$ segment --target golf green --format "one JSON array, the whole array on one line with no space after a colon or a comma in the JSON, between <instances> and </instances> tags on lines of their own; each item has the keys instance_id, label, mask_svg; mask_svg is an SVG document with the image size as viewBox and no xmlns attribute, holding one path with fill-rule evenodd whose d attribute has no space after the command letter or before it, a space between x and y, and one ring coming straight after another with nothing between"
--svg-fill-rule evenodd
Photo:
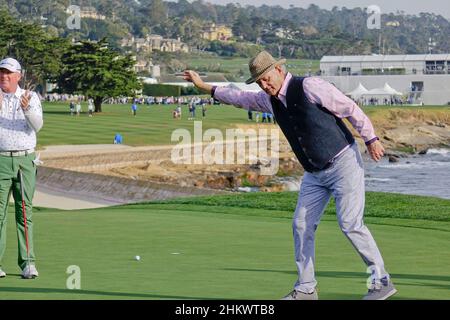
<instances>
[{"instance_id":1,"label":"golf green","mask_svg":"<svg viewBox=\"0 0 450 320\"><path fill-rule=\"evenodd\" d=\"M3 260L3 268L8 274L6 278L0 279L0 299L278 299L290 290L296 278L291 228L290 211L283 209L244 208L234 202L227 205L226 198L216 197L220 205L210 203L213 196L205 200L187 200L187 203L168 202L130 205L90 210L66 211L37 208L34 215L37 264L40 276L33 280L22 280L16 263L17 245L13 212L9 212L7 251ZM444 221L377 217L367 216L366 221L382 252L388 269L399 292L392 299L450 299L450 223L446 217ZM320 299L360 299L365 294L367 277L365 265L339 229L334 215L328 213L323 218L317 232L316 247L317 275ZM66 273L68 266L77 265L81 271L81 290L69 290L66 285L70 274ZM270 197L284 199L293 196L289 193L279 193ZM265 194L239 196L243 198L248 197L250 203ZM448 200L445 204L447 212L450 205ZM398 200L409 197L398 195ZM140 261L134 260L137 255L141 257ZM433 198L423 198L433 202Z\"/></svg>"}]
</instances>

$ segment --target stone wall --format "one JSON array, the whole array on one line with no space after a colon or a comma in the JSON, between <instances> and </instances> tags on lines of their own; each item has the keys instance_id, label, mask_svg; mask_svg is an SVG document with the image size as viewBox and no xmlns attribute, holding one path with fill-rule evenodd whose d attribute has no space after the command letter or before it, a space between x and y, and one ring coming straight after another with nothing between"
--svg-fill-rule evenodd
<instances>
[{"instance_id":1,"label":"stone wall","mask_svg":"<svg viewBox=\"0 0 450 320\"><path fill-rule=\"evenodd\" d=\"M56 191L63 192L66 190L72 195L83 197L95 198L118 203L131 203L147 201L169 199L169 198L220 194L227 193L223 191L201 188L183 187L175 185L163 184L145 181L128 179L97 174L79 172L41 166L38 168L37 181L37 187L42 186Z\"/></svg>"}]
</instances>

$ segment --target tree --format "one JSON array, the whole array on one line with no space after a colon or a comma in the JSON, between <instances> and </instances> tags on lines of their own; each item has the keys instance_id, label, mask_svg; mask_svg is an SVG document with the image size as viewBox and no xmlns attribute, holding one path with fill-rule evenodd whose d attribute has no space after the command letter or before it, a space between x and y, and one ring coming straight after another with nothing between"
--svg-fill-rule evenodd
<instances>
[{"instance_id":1,"label":"tree","mask_svg":"<svg viewBox=\"0 0 450 320\"><path fill-rule=\"evenodd\" d=\"M150 5L147 10L144 11L147 16L149 20L150 26L156 26L161 24L165 22L167 18L167 10L165 5L163 1L161 0L152 0L151 4Z\"/></svg>"},{"instance_id":2,"label":"tree","mask_svg":"<svg viewBox=\"0 0 450 320\"><path fill-rule=\"evenodd\" d=\"M85 41L72 45L62 58L63 70L57 81L59 91L72 94L80 94L93 98L96 113L102 111L101 105L106 98L113 97L135 95L136 91L142 88L133 69L134 61L130 55L124 56L109 48L106 39L103 39L98 42Z\"/></svg>"},{"instance_id":3,"label":"tree","mask_svg":"<svg viewBox=\"0 0 450 320\"><path fill-rule=\"evenodd\" d=\"M248 16L243 12L241 12L235 21L232 27L232 30L234 35L242 37L247 40L247 35L249 31L252 28L250 20Z\"/></svg>"},{"instance_id":4,"label":"tree","mask_svg":"<svg viewBox=\"0 0 450 320\"><path fill-rule=\"evenodd\" d=\"M8 56L17 59L21 64L23 70L22 81L22 85L27 88L33 88L39 84L43 84L47 79L55 77L59 72L61 68L60 58L68 45L68 40L55 37L45 33L40 25L32 23L25 23L14 19L5 11L0 11L0 24L3 28L0 28L0 55L4 57Z\"/></svg>"}]
</instances>

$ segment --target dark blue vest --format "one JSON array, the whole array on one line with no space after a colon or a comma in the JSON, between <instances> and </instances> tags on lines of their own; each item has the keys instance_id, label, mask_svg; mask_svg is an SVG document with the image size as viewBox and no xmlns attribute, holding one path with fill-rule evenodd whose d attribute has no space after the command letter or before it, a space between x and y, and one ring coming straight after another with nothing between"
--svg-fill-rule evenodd
<instances>
[{"instance_id":1,"label":"dark blue vest","mask_svg":"<svg viewBox=\"0 0 450 320\"><path fill-rule=\"evenodd\" d=\"M271 101L274 114L276 120L287 139L296 156L306 171L312 172L325 169L333 158L346 146L353 143L355 141L351 133L342 120L334 115L320 104L311 103L307 98L303 89L303 82L304 78L297 77L293 77L290 82L287 91L287 108L276 98L272 96Z\"/></svg>"}]
</instances>

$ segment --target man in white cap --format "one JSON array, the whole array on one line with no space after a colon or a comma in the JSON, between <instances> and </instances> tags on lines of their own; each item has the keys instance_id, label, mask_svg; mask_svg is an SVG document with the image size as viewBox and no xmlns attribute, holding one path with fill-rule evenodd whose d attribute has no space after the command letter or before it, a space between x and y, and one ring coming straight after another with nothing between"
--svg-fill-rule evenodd
<instances>
[{"instance_id":1,"label":"man in white cap","mask_svg":"<svg viewBox=\"0 0 450 320\"><path fill-rule=\"evenodd\" d=\"M40 100L36 93L20 88L19 84L22 74L21 64L13 58L7 58L0 61L0 200L0 278L6 276L1 263L6 247L6 230L7 208L11 192L15 203L15 216L18 234L18 264L22 271L22 277L28 279L38 277L38 272L35 266L35 256L33 242L32 202L35 188L36 172L35 154L36 140L36 133L41 129L43 124L42 109Z\"/></svg>"},{"instance_id":2,"label":"man in white cap","mask_svg":"<svg viewBox=\"0 0 450 320\"><path fill-rule=\"evenodd\" d=\"M315 261L315 232L331 196L335 197L338 221L342 231L350 241L372 273L369 289L364 299L371 300L379 300L386 299L397 292L385 269L382 256L370 232L363 222L365 193L363 161L354 138L342 120L346 118L361 135L373 160L379 161L384 154L384 149L376 135L369 119L357 105L331 84L317 77L295 77L284 69L285 58L277 61L267 51L262 51L249 62L251 77L246 84L256 82L263 90L257 93L238 90L226 87L215 87L204 82L195 71L186 70L183 77L203 91L208 92L216 99L224 103L258 112L272 113L305 171L293 220L293 235L298 278L292 291L282 299L289 300L318 300L314 267Z\"/></svg>"}]
</instances>

